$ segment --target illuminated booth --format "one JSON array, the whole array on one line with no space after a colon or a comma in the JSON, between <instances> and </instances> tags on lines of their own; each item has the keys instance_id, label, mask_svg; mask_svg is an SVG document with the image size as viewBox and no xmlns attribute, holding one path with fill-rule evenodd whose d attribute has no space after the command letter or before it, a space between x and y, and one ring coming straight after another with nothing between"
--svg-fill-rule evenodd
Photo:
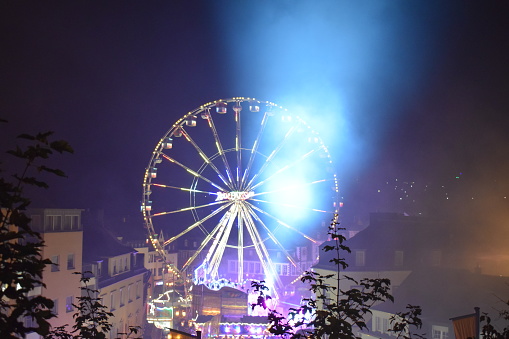
<instances>
[{"instance_id":1,"label":"illuminated booth","mask_svg":"<svg viewBox=\"0 0 509 339\"><path fill-rule=\"evenodd\" d=\"M268 322L267 317L263 316L256 317L254 316L245 316L235 321L229 321L224 317L218 316L199 316L195 322L197 330L202 332L204 337L215 338L230 338L234 339L239 338L263 338L268 336L269 334L267 330Z\"/></svg>"},{"instance_id":2,"label":"illuminated booth","mask_svg":"<svg viewBox=\"0 0 509 339\"><path fill-rule=\"evenodd\" d=\"M192 314L201 315L210 315L214 316L218 315L222 315L230 319L239 319L248 314L248 296L245 292L229 287L223 287L218 290L213 290L208 288L204 285L194 285L192 292Z\"/></svg>"}]
</instances>

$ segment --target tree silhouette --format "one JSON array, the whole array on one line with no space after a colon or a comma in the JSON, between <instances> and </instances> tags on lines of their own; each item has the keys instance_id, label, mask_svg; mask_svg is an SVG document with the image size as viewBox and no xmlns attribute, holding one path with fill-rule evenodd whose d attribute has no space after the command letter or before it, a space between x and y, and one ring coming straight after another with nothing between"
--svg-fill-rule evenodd
<instances>
[{"instance_id":1,"label":"tree silhouette","mask_svg":"<svg viewBox=\"0 0 509 339\"><path fill-rule=\"evenodd\" d=\"M35 293L35 289L46 287L42 281L42 274L45 267L52 262L48 259L43 259L41 255L44 244L40 234L29 227L30 218L24 213L31 202L24 194L24 188L31 186L42 188L48 188L47 184L37 176L44 172L63 177L66 175L61 170L48 167L44 164L54 152L61 153L74 151L67 142L61 140L51 141L52 131L35 135L23 134L17 137L29 143L24 147L19 146L7 153L21 161L22 167L19 172L8 177L0 176L0 330L0 337L5 338L19 338L30 332L35 332L41 335L47 334L50 329L48 319L55 317L52 313L53 301Z\"/></svg>"},{"instance_id":2,"label":"tree silhouette","mask_svg":"<svg viewBox=\"0 0 509 339\"><path fill-rule=\"evenodd\" d=\"M390 280L383 278L367 278L356 280L342 273L349 266L340 253L346 252L350 253L350 248L345 244L346 238L339 232L344 229L338 227L337 216L331 222L328 234L332 240L332 244L323 246L324 252L335 251L335 256L329 261L337 267L334 274L322 275L311 270L304 273L300 281L308 283L313 296L309 298L304 298L298 308L291 308L286 316L269 308L269 332L274 335L292 339L303 338L327 338L331 339L348 338L361 338L354 332L367 329L366 316L371 313L370 308L376 303L386 301L395 301L390 293ZM395 334L399 337L409 334L409 326L420 326L418 313L414 312L398 313L398 318L394 320ZM264 281L259 282L253 281L252 286L259 295L256 303L251 306L267 308L267 299L271 298L266 294L267 288ZM348 281L359 287L347 289L341 289L342 281Z\"/></svg>"}]
</instances>

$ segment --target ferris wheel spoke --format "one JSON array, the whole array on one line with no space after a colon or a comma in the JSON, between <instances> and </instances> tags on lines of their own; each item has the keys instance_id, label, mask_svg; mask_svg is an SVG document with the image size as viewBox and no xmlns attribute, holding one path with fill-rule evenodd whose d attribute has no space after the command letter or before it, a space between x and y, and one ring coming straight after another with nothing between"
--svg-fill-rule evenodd
<instances>
[{"instance_id":1,"label":"ferris wheel spoke","mask_svg":"<svg viewBox=\"0 0 509 339\"><path fill-rule=\"evenodd\" d=\"M233 191L233 187L231 183L222 175L220 171L213 163L208 156L206 156L204 152L202 150L198 145L184 129L185 128L181 128L183 135L187 141L191 143L196 150L200 156L205 162L208 165L216 172L218 176L225 185Z\"/></svg>"},{"instance_id":2,"label":"ferris wheel spoke","mask_svg":"<svg viewBox=\"0 0 509 339\"><path fill-rule=\"evenodd\" d=\"M264 228L267 233L268 237L282 250L286 257L292 264L295 268L297 266L294 259L293 258L284 247L269 228L259 217L249 205L246 205L245 210Z\"/></svg>"},{"instance_id":3,"label":"ferris wheel spoke","mask_svg":"<svg viewBox=\"0 0 509 339\"><path fill-rule=\"evenodd\" d=\"M321 147L316 148L301 156L299 159L292 163L288 165L281 168L277 171L264 180L263 180L259 182L255 185L249 188L250 190L254 190L256 187L260 186L269 181L272 180L278 175L297 165L309 157L316 152L323 148L323 146L319 146Z\"/></svg>"},{"instance_id":4,"label":"ferris wheel spoke","mask_svg":"<svg viewBox=\"0 0 509 339\"><path fill-rule=\"evenodd\" d=\"M171 211L161 212L153 214L150 216L154 217L171 214L182 212L195 210L219 204L225 203L225 201L215 201L204 205L196 206L192 206Z\"/></svg>"},{"instance_id":5,"label":"ferris wheel spoke","mask_svg":"<svg viewBox=\"0 0 509 339\"><path fill-rule=\"evenodd\" d=\"M216 251L212 255L210 261L211 264L209 270L211 277L218 277L218 271L220 262L226 248L233 224L237 216L238 211L235 203L232 213L228 217L227 224L225 230L221 236Z\"/></svg>"},{"instance_id":6,"label":"ferris wheel spoke","mask_svg":"<svg viewBox=\"0 0 509 339\"><path fill-rule=\"evenodd\" d=\"M200 226L200 225L206 221L219 213L230 206L232 202L229 203L222 206L221 206L203 218L197 221L184 230L184 231L173 237L164 242L163 247L168 245L172 242L184 235L195 228Z\"/></svg>"},{"instance_id":7,"label":"ferris wheel spoke","mask_svg":"<svg viewBox=\"0 0 509 339\"><path fill-rule=\"evenodd\" d=\"M226 226L228 222L229 221L235 207L236 206L232 203L229 210L222 216L220 220L214 228L212 232L216 235L212 244L209 250L205 259L205 262L209 263L212 256L222 239L226 230Z\"/></svg>"},{"instance_id":8,"label":"ferris wheel spoke","mask_svg":"<svg viewBox=\"0 0 509 339\"><path fill-rule=\"evenodd\" d=\"M292 204L288 204L279 202L275 202L271 201L256 199L251 198L250 200L253 201L264 203L281 206L293 208L301 210L307 210L315 212L326 213L327 213L333 214L334 212L333 211L329 211L311 208L305 206L301 206Z\"/></svg>"},{"instance_id":9,"label":"ferris wheel spoke","mask_svg":"<svg viewBox=\"0 0 509 339\"><path fill-rule=\"evenodd\" d=\"M250 187L256 178L262 174L274 158L279 152L285 144L289 141L291 136L297 129L297 125L293 125L287 132L284 137L283 139L276 147L267 158L265 162L260 169L251 179L247 185L247 187Z\"/></svg>"},{"instance_id":10,"label":"ferris wheel spoke","mask_svg":"<svg viewBox=\"0 0 509 339\"><path fill-rule=\"evenodd\" d=\"M289 225L276 217L252 204L249 203L250 207L265 215L274 220L279 224L301 235L305 238L313 242L314 243L318 243L318 241L310 237L299 230Z\"/></svg>"},{"instance_id":11,"label":"ferris wheel spoke","mask_svg":"<svg viewBox=\"0 0 509 339\"><path fill-rule=\"evenodd\" d=\"M227 214L225 214L221 219L214 229L208 234L202 242L200 246L193 255L188 259L184 265L183 264L182 271L183 271L191 264L202 251L206 246L214 237L214 236L222 230L222 227Z\"/></svg>"},{"instance_id":12,"label":"ferris wheel spoke","mask_svg":"<svg viewBox=\"0 0 509 339\"><path fill-rule=\"evenodd\" d=\"M207 111L207 116L208 124L211 130L215 140L215 144L218 151L218 154L220 154L222 160L225 167L225 170L230 183L233 184L234 181L233 178L232 172L227 159L221 142L216 128L211 114L209 108Z\"/></svg>"},{"instance_id":13,"label":"ferris wheel spoke","mask_svg":"<svg viewBox=\"0 0 509 339\"><path fill-rule=\"evenodd\" d=\"M249 212L244 212L243 217L246 222L247 227L246 228L253 242L254 247L265 273L266 272L270 273L274 278L279 286L282 286L282 283L271 259L258 231L253 219ZM239 262L239 266L244 264Z\"/></svg>"},{"instance_id":14,"label":"ferris wheel spoke","mask_svg":"<svg viewBox=\"0 0 509 339\"><path fill-rule=\"evenodd\" d=\"M242 216L241 218L241 213L239 210L238 215L238 245L237 249L238 255L238 259L241 264L239 265L238 276L238 281L242 281L243 276L244 248L244 241L243 237L244 227L243 222L244 220Z\"/></svg>"},{"instance_id":15,"label":"ferris wheel spoke","mask_svg":"<svg viewBox=\"0 0 509 339\"><path fill-rule=\"evenodd\" d=\"M218 185L213 182L207 178L196 172L174 159L163 153L161 153L161 156L167 160L181 167L194 176L199 178L205 181L222 191L226 191L225 189Z\"/></svg>"},{"instance_id":16,"label":"ferris wheel spoke","mask_svg":"<svg viewBox=\"0 0 509 339\"><path fill-rule=\"evenodd\" d=\"M240 181L240 174L242 171L242 162L241 147L242 149L241 140L241 115L240 113L242 109L238 100L234 108L234 112L236 127L235 147L237 162L236 171L236 175L237 189L241 190L240 189L241 182Z\"/></svg>"},{"instance_id":17,"label":"ferris wheel spoke","mask_svg":"<svg viewBox=\"0 0 509 339\"><path fill-rule=\"evenodd\" d=\"M254 160L257 154L257 151L266 125L269 117L269 115L266 111L262 120L260 129L252 147L250 156L246 169L243 174L243 176L241 182L241 189L242 189L251 169Z\"/></svg>"},{"instance_id":18,"label":"ferris wheel spoke","mask_svg":"<svg viewBox=\"0 0 509 339\"><path fill-rule=\"evenodd\" d=\"M217 192L212 192L204 191L193 189L181 187L179 187L167 185L152 183L150 185L158 187L175 189L178 190L187 191L193 193L202 193L212 195L217 195Z\"/></svg>"}]
</instances>

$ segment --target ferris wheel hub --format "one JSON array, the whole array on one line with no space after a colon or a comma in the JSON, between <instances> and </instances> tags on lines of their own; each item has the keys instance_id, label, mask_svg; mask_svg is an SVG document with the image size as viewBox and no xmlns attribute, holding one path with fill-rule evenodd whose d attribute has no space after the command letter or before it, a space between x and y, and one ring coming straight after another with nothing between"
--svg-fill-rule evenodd
<instances>
[{"instance_id":1,"label":"ferris wheel hub","mask_svg":"<svg viewBox=\"0 0 509 339\"><path fill-rule=\"evenodd\" d=\"M231 192L217 192L217 196L216 201L228 200L231 201L242 201L247 200L253 197L254 195L254 191L233 191Z\"/></svg>"}]
</instances>

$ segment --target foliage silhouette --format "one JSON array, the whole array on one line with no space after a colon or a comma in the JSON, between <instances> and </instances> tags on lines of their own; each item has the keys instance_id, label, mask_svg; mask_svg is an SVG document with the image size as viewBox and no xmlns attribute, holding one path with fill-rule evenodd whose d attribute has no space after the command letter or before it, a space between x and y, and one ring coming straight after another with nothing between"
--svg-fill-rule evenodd
<instances>
[{"instance_id":1,"label":"foliage silhouette","mask_svg":"<svg viewBox=\"0 0 509 339\"><path fill-rule=\"evenodd\" d=\"M47 189L47 184L37 177L43 172L63 177L66 175L61 170L48 167L44 164L55 152L62 153L67 152L73 154L73 150L66 141L50 141L53 132L47 132L34 135L23 134L17 137L25 141L29 144L23 147L18 146L13 150L6 152L21 161L22 165L20 172L8 177L0 176L0 287L0 337L5 338L20 338L31 332L46 335L50 329L48 319L54 317L51 311L53 307L53 301L35 293L35 289L46 287L42 281L42 274L46 265L51 265L51 260L41 258L44 243L40 234L29 227L30 218L24 213L31 202L24 194L25 187L33 186Z\"/></svg>"},{"instance_id":2,"label":"foliage silhouette","mask_svg":"<svg viewBox=\"0 0 509 339\"><path fill-rule=\"evenodd\" d=\"M407 311L405 312L399 312L395 315L390 318L390 323L392 327L388 330L394 333L397 338L405 339L409 339L416 338L425 339L425 335L421 334L413 333L410 330L411 326L420 329L422 326L422 321L420 317L422 313L421 307L408 304L406 307Z\"/></svg>"},{"instance_id":3,"label":"foliage silhouette","mask_svg":"<svg viewBox=\"0 0 509 339\"><path fill-rule=\"evenodd\" d=\"M504 309L498 309L498 317L504 321L505 327L500 330L492 323L492 319L487 312L483 312L479 319L482 324L481 330L481 334L483 338L492 339L509 339L509 300L503 300L499 298L499 299L504 306Z\"/></svg>"},{"instance_id":4,"label":"foliage silhouette","mask_svg":"<svg viewBox=\"0 0 509 339\"><path fill-rule=\"evenodd\" d=\"M366 317L371 313L370 308L376 303L386 301L395 301L390 293L390 279L378 278L374 279L366 278L358 280L341 273L349 266L346 260L342 257L342 253L352 251L345 243L346 239L340 232L343 228L338 228L337 215L330 224L328 233L332 241L332 245L326 245L322 248L325 252L334 251L336 255L329 261L334 264L336 273L323 275L311 270L305 272L300 281L308 283L313 296L309 298L304 298L298 308L291 308L286 316L268 307L267 302L271 297L267 294L268 288L263 281L254 281L250 284L258 294L257 303L251 304L252 308L261 307L268 310L269 332L274 335L292 339L303 338L327 338L331 339L348 338L360 338L355 332L359 330L367 330ZM409 332L408 327L413 326L420 327L418 314L414 312L399 314L400 318L396 319L394 324L399 326L398 338ZM341 288L343 281L351 282L356 287L346 290Z\"/></svg>"}]
</instances>

